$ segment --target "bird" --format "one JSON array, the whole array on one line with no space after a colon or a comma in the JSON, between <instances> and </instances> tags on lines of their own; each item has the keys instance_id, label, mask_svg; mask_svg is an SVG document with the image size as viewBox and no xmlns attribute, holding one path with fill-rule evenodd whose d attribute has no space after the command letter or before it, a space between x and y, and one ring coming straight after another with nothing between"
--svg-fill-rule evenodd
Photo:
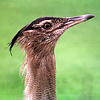
<instances>
[{"instance_id":1,"label":"bird","mask_svg":"<svg viewBox=\"0 0 100 100\"><path fill-rule=\"evenodd\" d=\"M75 17L63 17L65 18L57 17L41 17L33 21L22 28L13 38L9 44L10 47L9 48L11 55L12 55L11 51L13 46L18 42L18 44L24 52L25 50L25 60L22 68L26 70L25 73L25 83L24 96L24 100L56 100L56 70L55 57L54 50L57 43L57 42L62 34L69 28L75 25L88 20L94 17L94 15L87 14L89 15L83 15Z\"/></svg>"}]
</instances>

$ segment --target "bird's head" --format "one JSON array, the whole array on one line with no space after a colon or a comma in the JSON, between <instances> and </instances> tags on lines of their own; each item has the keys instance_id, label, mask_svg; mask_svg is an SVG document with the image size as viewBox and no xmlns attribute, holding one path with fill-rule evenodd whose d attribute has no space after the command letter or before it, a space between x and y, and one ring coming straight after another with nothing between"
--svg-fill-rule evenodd
<instances>
[{"instance_id":1,"label":"bird's head","mask_svg":"<svg viewBox=\"0 0 100 100\"><path fill-rule=\"evenodd\" d=\"M32 52L36 51L40 52L42 50L47 48L50 49L54 48L56 43L59 38L63 33L65 30L77 24L85 21L94 17L93 15L82 15L84 16L73 17L67 18L51 17L43 17L39 18L28 24L24 27L16 34L12 40L9 45L10 45L10 52L14 44L15 44L18 40L20 45L21 43L21 47L26 50L28 49L28 51L29 52L33 51ZM49 45L48 47L46 46ZM31 48L31 51L29 51L30 50Z\"/></svg>"}]
</instances>

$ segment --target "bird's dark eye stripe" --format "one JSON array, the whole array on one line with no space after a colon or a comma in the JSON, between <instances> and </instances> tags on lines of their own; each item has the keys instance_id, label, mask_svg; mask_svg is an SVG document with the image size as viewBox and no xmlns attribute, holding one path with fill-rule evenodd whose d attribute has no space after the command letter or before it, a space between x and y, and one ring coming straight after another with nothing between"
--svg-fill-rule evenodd
<instances>
[{"instance_id":1,"label":"bird's dark eye stripe","mask_svg":"<svg viewBox=\"0 0 100 100\"><path fill-rule=\"evenodd\" d=\"M25 30L25 31L30 30L38 29L42 27L30 27L26 29Z\"/></svg>"},{"instance_id":2,"label":"bird's dark eye stripe","mask_svg":"<svg viewBox=\"0 0 100 100\"><path fill-rule=\"evenodd\" d=\"M34 29L38 29L42 27L34 27Z\"/></svg>"}]
</instances>

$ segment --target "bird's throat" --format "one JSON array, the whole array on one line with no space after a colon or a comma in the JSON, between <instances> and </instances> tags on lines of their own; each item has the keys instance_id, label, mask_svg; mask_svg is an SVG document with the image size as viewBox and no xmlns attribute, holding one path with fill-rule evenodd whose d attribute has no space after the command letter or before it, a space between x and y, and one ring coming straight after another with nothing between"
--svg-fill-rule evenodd
<instances>
[{"instance_id":1,"label":"bird's throat","mask_svg":"<svg viewBox=\"0 0 100 100\"><path fill-rule=\"evenodd\" d=\"M28 57L28 54L26 57L27 66L26 70L25 85L25 100L56 100L56 92L55 87L56 89L55 82L55 60L54 53L53 51L48 54L48 55L40 57L39 55L34 55L34 57Z\"/></svg>"}]
</instances>

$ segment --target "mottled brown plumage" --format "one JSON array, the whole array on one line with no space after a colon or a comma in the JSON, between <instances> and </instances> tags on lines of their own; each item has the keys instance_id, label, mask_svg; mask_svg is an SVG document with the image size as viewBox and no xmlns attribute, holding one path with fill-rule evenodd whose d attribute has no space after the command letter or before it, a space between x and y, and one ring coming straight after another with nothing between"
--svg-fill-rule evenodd
<instances>
[{"instance_id":1,"label":"mottled brown plumage","mask_svg":"<svg viewBox=\"0 0 100 100\"><path fill-rule=\"evenodd\" d=\"M14 44L17 42L21 45L22 50L25 50L25 60L24 65L26 66L25 85L25 91L24 89L25 96L25 100L56 100L56 88L55 81L56 83L55 76L55 62L54 49L59 38L63 33L64 31L74 25L92 18L95 17L92 15L85 15L81 16L68 18L48 17L43 17L36 20L30 23L21 29L15 36L10 43L10 53Z\"/></svg>"}]
</instances>

